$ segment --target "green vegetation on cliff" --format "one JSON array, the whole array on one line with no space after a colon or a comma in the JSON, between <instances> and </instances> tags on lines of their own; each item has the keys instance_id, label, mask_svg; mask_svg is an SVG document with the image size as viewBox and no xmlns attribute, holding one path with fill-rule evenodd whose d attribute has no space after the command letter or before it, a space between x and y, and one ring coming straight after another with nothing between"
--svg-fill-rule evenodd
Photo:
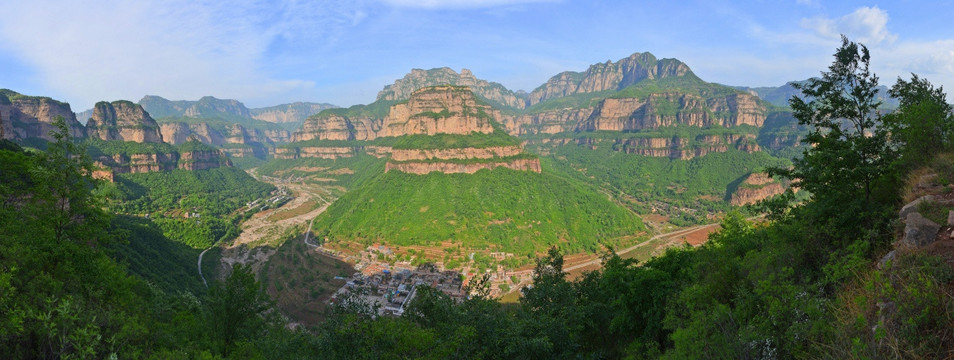
<instances>
[{"instance_id":1,"label":"green vegetation on cliff","mask_svg":"<svg viewBox=\"0 0 954 360\"><path fill-rule=\"evenodd\" d=\"M87 148L91 156L95 157L102 156L110 156L120 154L126 155L143 154L170 154L176 152L176 147L172 145L164 143L141 143L130 141L115 140L105 141L98 139L86 139Z\"/></svg>"},{"instance_id":2,"label":"green vegetation on cliff","mask_svg":"<svg viewBox=\"0 0 954 360\"><path fill-rule=\"evenodd\" d=\"M615 204L591 187L546 173L536 173L499 168L491 171L481 170L474 174L442 174L414 175L397 172L386 173L349 192L336 201L314 224L315 233L332 241L385 242L396 245L431 245L446 241L462 244L465 248L494 249L531 256L550 246L557 245L569 251L598 251L601 244L611 244L619 237L636 234L644 229L636 215Z\"/></svg>"},{"instance_id":3,"label":"green vegetation on cliff","mask_svg":"<svg viewBox=\"0 0 954 360\"><path fill-rule=\"evenodd\" d=\"M730 207L725 201L749 173L762 171L771 167L783 167L791 164L787 160L776 158L764 152L748 153L730 148L724 152L717 152L686 160L635 155L619 151L613 134L602 134L610 137L605 140L600 140L600 133L596 133L596 139L581 138L585 144L572 143L546 148L550 155L541 158L558 172L607 190L642 215L654 212L670 217L670 222L677 225L690 225L710 222L709 213L725 211ZM616 138L626 138L629 134L617 134ZM696 136L688 135L691 140Z\"/></svg>"}]
</instances>

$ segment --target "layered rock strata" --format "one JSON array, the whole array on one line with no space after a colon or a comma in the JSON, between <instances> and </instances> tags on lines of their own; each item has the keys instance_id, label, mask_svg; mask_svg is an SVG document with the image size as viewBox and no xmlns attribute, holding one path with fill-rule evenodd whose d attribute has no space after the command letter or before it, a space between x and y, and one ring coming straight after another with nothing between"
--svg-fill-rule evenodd
<instances>
[{"instance_id":1,"label":"layered rock strata","mask_svg":"<svg viewBox=\"0 0 954 360\"><path fill-rule=\"evenodd\" d=\"M480 170L485 169L491 170L499 167L503 167L521 171L541 172L539 159L535 158L531 159L517 159L486 162L400 162L402 163L389 162L386 164L385 173L394 170L408 173L421 175L428 174L432 172L451 173L461 173L472 174Z\"/></svg>"},{"instance_id":2,"label":"layered rock strata","mask_svg":"<svg viewBox=\"0 0 954 360\"><path fill-rule=\"evenodd\" d=\"M87 124L86 130L89 137L96 138L106 141L116 140L143 143L163 143L158 125L142 107L129 101L115 101L111 103L105 102L99 102L94 107L93 115Z\"/></svg>"},{"instance_id":3,"label":"layered rock strata","mask_svg":"<svg viewBox=\"0 0 954 360\"><path fill-rule=\"evenodd\" d=\"M759 201L781 194L785 191L785 186L764 173L754 173L749 175L732 195L730 201L732 205L740 206L757 203Z\"/></svg>"},{"instance_id":4,"label":"layered rock strata","mask_svg":"<svg viewBox=\"0 0 954 360\"><path fill-rule=\"evenodd\" d=\"M29 139L40 139L48 141L55 141L49 134L56 128L52 125L57 117L62 117L65 121L71 136L75 138L84 138L86 134L85 128L77 120L68 103L60 102L47 97L26 96L6 89L0 89L0 118L2 118L2 138L17 141L21 141Z\"/></svg>"}]
</instances>

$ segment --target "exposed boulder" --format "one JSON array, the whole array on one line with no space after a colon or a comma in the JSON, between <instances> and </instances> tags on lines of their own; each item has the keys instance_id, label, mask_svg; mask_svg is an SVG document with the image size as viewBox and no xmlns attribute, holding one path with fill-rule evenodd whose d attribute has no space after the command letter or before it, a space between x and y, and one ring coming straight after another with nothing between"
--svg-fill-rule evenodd
<instances>
[{"instance_id":1,"label":"exposed boulder","mask_svg":"<svg viewBox=\"0 0 954 360\"><path fill-rule=\"evenodd\" d=\"M909 245L918 246L924 246L934 242L941 226L926 218L917 212L910 212L905 219L904 235L902 242Z\"/></svg>"}]
</instances>

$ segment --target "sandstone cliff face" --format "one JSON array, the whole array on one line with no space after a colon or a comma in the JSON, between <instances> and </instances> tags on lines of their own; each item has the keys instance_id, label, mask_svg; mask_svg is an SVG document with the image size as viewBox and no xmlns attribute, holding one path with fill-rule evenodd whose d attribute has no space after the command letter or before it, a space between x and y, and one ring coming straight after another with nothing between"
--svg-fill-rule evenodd
<instances>
[{"instance_id":1,"label":"sandstone cliff face","mask_svg":"<svg viewBox=\"0 0 954 360\"><path fill-rule=\"evenodd\" d=\"M231 166L231 163L225 159L222 153L216 150L210 150L208 151L194 151L181 153L177 163L178 168L192 171L199 170L203 170L217 168L221 166Z\"/></svg>"},{"instance_id":2,"label":"sandstone cliff face","mask_svg":"<svg viewBox=\"0 0 954 360\"><path fill-rule=\"evenodd\" d=\"M209 169L232 165L219 150L197 150L180 153L176 152L168 153L136 154L117 154L110 156L101 156L93 160L97 166L105 169L101 176L105 176L107 171L111 179L112 174L139 173L169 171L179 168L192 171Z\"/></svg>"},{"instance_id":3,"label":"sandstone cliff face","mask_svg":"<svg viewBox=\"0 0 954 360\"><path fill-rule=\"evenodd\" d=\"M437 159L448 160L455 159L459 160L468 159L487 159L508 157L517 155L522 153L523 149L518 146L503 146L501 147L475 148L426 149L394 149L391 153L391 160L396 161L416 161Z\"/></svg>"},{"instance_id":4,"label":"sandstone cliff face","mask_svg":"<svg viewBox=\"0 0 954 360\"><path fill-rule=\"evenodd\" d=\"M354 156L361 151L361 147L302 147L298 148L275 148L275 159L288 159L311 158L330 159L349 158Z\"/></svg>"},{"instance_id":5,"label":"sandstone cliff face","mask_svg":"<svg viewBox=\"0 0 954 360\"><path fill-rule=\"evenodd\" d=\"M262 108L248 109L254 119L275 123L301 123L307 118L324 110L337 107L331 104L324 103L296 102L295 103L285 104Z\"/></svg>"},{"instance_id":6,"label":"sandstone cliff face","mask_svg":"<svg viewBox=\"0 0 954 360\"><path fill-rule=\"evenodd\" d=\"M179 157L179 153L171 153L167 154L159 153L154 154L134 154L128 155L122 154L118 154L111 156L101 156L94 160L98 166L109 168L115 173L139 173L165 171L170 171L176 168Z\"/></svg>"},{"instance_id":7,"label":"sandstone cliff face","mask_svg":"<svg viewBox=\"0 0 954 360\"><path fill-rule=\"evenodd\" d=\"M710 153L726 152L730 148L751 153L760 150L754 142L754 135L748 134L727 134L725 135L705 135L697 137L692 141L678 137L664 138L633 138L617 141L614 147L619 151L639 155L655 157L667 157L671 159L689 160L693 158L705 156Z\"/></svg>"},{"instance_id":8,"label":"sandstone cliff face","mask_svg":"<svg viewBox=\"0 0 954 360\"><path fill-rule=\"evenodd\" d=\"M477 95L501 106L521 109L526 107L526 100L518 94L507 89L501 84L489 82L476 78L470 70L462 69L460 74L449 68L444 67L428 70L414 69L403 78L395 81L395 83L387 86L378 93L377 100L395 101L409 99L414 92L425 87L444 85L466 86Z\"/></svg>"},{"instance_id":9,"label":"sandstone cliff face","mask_svg":"<svg viewBox=\"0 0 954 360\"><path fill-rule=\"evenodd\" d=\"M584 73L565 72L555 76L529 94L528 105L532 106L550 99L581 93L589 93L610 90L619 90L646 79L658 79L688 75L692 72L686 64L674 59L667 59L657 60L652 54L648 53L635 53L628 57L615 62L609 62L591 65Z\"/></svg>"},{"instance_id":10,"label":"sandstone cliff face","mask_svg":"<svg viewBox=\"0 0 954 360\"><path fill-rule=\"evenodd\" d=\"M48 134L55 129L52 125L57 116L62 116L66 123L73 138L84 138L86 134L84 127L78 122L68 103L61 102L45 97L25 96L6 89L0 89L0 126L2 133L2 138L13 140L24 140L32 138L37 138L49 141L55 140Z\"/></svg>"},{"instance_id":11,"label":"sandstone cliff face","mask_svg":"<svg viewBox=\"0 0 954 360\"><path fill-rule=\"evenodd\" d=\"M737 206L752 204L782 193L785 191L785 187L780 183L774 180L765 173L753 173L743 182L731 197L730 203Z\"/></svg>"},{"instance_id":12,"label":"sandstone cliff face","mask_svg":"<svg viewBox=\"0 0 954 360\"><path fill-rule=\"evenodd\" d=\"M187 142L190 138L194 138L205 144L219 146L225 143L225 137L219 132L210 127L207 123L195 123L191 124L183 123L164 123L160 125L160 132L164 142L175 145L181 144Z\"/></svg>"},{"instance_id":13,"label":"sandstone cliff face","mask_svg":"<svg viewBox=\"0 0 954 360\"><path fill-rule=\"evenodd\" d=\"M761 126L767 113L766 109L759 104L756 97L748 94L733 94L723 98L704 99L695 95L680 93L662 93L650 95L644 99L632 98L609 98L601 101L589 117L579 125L579 130L586 131L633 131L670 126L683 125L699 127L707 127L715 125L727 127L743 125Z\"/></svg>"},{"instance_id":14,"label":"sandstone cliff face","mask_svg":"<svg viewBox=\"0 0 954 360\"><path fill-rule=\"evenodd\" d=\"M457 134L466 135L473 132L490 133L494 131L491 119L500 117L500 113L489 105L479 104L475 95L466 88L454 86L437 86L420 89L414 92L406 103L399 103L391 106L385 118L377 119L364 114L350 118L341 115L325 113L308 118L299 130L292 135L292 141L323 140L373 140L380 137L389 137L422 134Z\"/></svg>"},{"instance_id":15,"label":"sandstone cliff face","mask_svg":"<svg viewBox=\"0 0 954 360\"><path fill-rule=\"evenodd\" d=\"M488 134L494 131L491 121L492 116L495 112L490 106L478 104L473 93L465 88L446 86L437 86L414 91L407 103L397 104L391 107L389 114L384 120L379 136L399 136L421 134L458 134L465 135L475 132Z\"/></svg>"},{"instance_id":16,"label":"sandstone cliff face","mask_svg":"<svg viewBox=\"0 0 954 360\"><path fill-rule=\"evenodd\" d=\"M579 123L588 118L593 112L595 108L569 109L561 109L532 114L526 114L517 116L505 115L499 117L498 119L508 132L510 134L516 136L532 134L551 134L574 131L578 127Z\"/></svg>"},{"instance_id":17,"label":"sandstone cliff face","mask_svg":"<svg viewBox=\"0 0 954 360\"><path fill-rule=\"evenodd\" d=\"M234 124L226 128L225 140L224 143L233 144L253 144L257 143L274 145L275 144L288 142L291 138L289 132L284 130L264 130L252 128L250 129L238 124Z\"/></svg>"},{"instance_id":18,"label":"sandstone cliff face","mask_svg":"<svg viewBox=\"0 0 954 360\"><path fill-rule=\"evenodd\" d=\"M116 101L111 103L100 102L95 105L93 115L87 124L87 132L90 137L108 141L113 140L129 141L141 143L159 143L163 141L159 131L159 126L141 106L128 101Z\"/></svg>"},{"instance_id":19,"label":"sandstone cliff face","mask_svg":"<svg viewBox=\"0 0 954 360\"><path fill-rule=\"evenodd\" d=\"M385 172L394 170L413 174L424 175L432 172L453 173L461 173L472 174L482 169L492 170L498 167L504 167L520 171L524 171L541 172L539 159L516 159L507 161L491 162L460 163L444 162L415 162L401 163L387 162Z\"/></svg>"},{"instance_id":20,"label":"sandstone cliff face","mask_svg":"<svg viewBox=\"0 0 954 360\"><path fill-rule=\"evenodd\" d=\"M307 119L299 130L294 133L291 138L293 142L302 141L306 141L314 139L325 140L354 140L356 136L352 131L351 123L345 118L339 115L331 114Z\"/></svg>"}]
</instances>

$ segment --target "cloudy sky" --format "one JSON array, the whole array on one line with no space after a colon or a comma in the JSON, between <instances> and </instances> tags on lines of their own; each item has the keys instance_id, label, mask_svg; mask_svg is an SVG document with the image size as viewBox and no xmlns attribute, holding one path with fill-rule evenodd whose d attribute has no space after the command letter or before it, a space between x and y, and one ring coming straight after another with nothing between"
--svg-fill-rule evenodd
<instances>
[{"instance_id":1,"label":"cloudy sky","mask_svg":"<svg viewBox=\"0 0 954 360\"><path fill-rule=\"evenodd\" d=\"M583 71L589 64L621 59L632 53L648 51L660 58L677 58L687 63L701 79L730 85L775 86L816 75L829 65L842 33L872 49L872 66L885 85L913 71L954 92L954 1L829 2L818 0L740 1L534 0L239 0L233 1L197 0L78 1L0 0L0 86L30 95L43 95L70 102L75 112L90 108L95 101L125 99L135 101L148 94L179 100L195 100L204 95L240 99L252 108L296 101L328 102L343 106L372 102L378 90L414 68L450 67L471 69L477 77L498 82L512 89L531 90L562 70Z\"/></svg>"}]
</instances>

